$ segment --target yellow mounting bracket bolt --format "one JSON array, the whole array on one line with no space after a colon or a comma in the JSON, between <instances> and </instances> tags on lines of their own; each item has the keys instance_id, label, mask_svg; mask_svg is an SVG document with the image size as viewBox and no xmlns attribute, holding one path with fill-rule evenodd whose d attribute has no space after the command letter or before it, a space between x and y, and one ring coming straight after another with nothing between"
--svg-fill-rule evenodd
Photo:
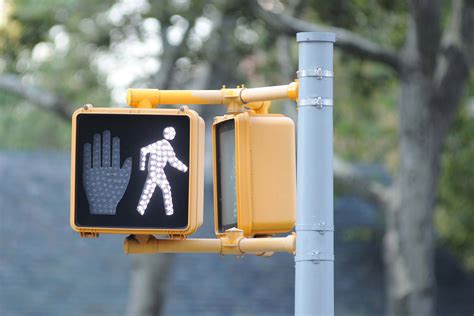
<instances>
[{"instance_id":1,"label":"yellow mounting bracket bolt","mask_svg":"<svg viewBox=\"0 0 474 316\"><path fill-rule=\"evenodd\" d=\"M227 113L235 113L242 112L244 109L243 102L241 98L241 92L243 89L238 86L238 87L234 89L224 88L221 89L223 101L223 104L227 106Z\"/></svg>"},{"instance_id":2,"label":"yellow mounting bracket bolt","mask_svg":"<svg viewBox=\"0 0 474 316\"><path fill-rule=\"evenodd\" d=\"M246 108L250 109L252 113L257 114L268 114L269 110L271 106L271 101L262 101L260 102L254 102L246 104L245 103L245 108Z\"/></svg>"},{"instance_id":3,"label":"yellow mounting bracket bolt","mask_svg":"<svg viewBox=\"0 0 474 316\"><path fill-rule=\"evenodd\" d=\"M221 254L230 254L241 255L242 251L240 250L239 245L240 240L244 237L243 234L243 230L241 230L236 228L232 228L227 230L226 229L225 235L221 237L222 245Z\"/></svg>"}]
</instances>

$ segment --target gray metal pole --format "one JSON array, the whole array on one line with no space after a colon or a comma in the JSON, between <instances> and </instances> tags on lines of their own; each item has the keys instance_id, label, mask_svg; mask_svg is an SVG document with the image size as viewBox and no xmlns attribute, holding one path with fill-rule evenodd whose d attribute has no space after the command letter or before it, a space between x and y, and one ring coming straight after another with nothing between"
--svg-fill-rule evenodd
<instances>
[{"instance_id":1,"label":"gray metal pole","mask_svg":"<svg viewBox=\"0 0 474 316\"><path fill-rule=\"evenodd\" d=\"M299 82L298 112L297 161L297 220L296 231L297 235L295 263L296 274L295 279L295 315L334 315L334 233L333 210L333 47L336 36L332 33L308 32L297 33L297 40L299 44L299 68L298 72Z\"/></svg>"}]
</instances>

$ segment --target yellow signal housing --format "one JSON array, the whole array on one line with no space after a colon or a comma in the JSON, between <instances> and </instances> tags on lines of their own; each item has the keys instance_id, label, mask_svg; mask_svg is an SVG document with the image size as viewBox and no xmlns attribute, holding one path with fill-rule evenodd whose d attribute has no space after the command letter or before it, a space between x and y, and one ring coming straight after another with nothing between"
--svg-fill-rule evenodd
<instances>
[{"instance_id":1,"label":"yellow signal housing","mask_svg":"<svg viewBox=\"0 0 474 316\"><path fill-rule=\"evenodd\" d=\"M98 237L99 233L120 234L154 235L156 234L180 237L184 237L193 233L202 225L203 221L204 153L205 129L204 121L195 111L191 110L184 106L179 109L124 108L95 108L86 106L75 111L72 118L71 162L70 215L70 224L73 230L80 233L82 237ZM183 227L168 227L164 228L156 227L117 226L108 223L96 225L80 225L77 221L77 216L79 212L84 212L79 209L77 202L78 191L77 178L83 176L79 173L77 173L80 163L78 152L80 145L77 140L78 130L78 120L82 116L87 115L107 115L120 116L133 115L133 120L138 120L139 122L149 116L161 116L165 120L169 117L179 117L184 116L189 118L189 140L189 166L188 195L182 198L187 201L187 224ZM126 209L127 213L136 213L136 209ZM130 134L137 133L133 129L129 129L125 132Z\"/></svg>"},{"instance_id":2,"label":"yellow signal housing","mask_svg":"<svg viewBox=\"0 0 474 316\"><path fill-rule=\"evenodd\" d=\"M296 205L296 170L295 147L295 130L293 121L289 118L279 114L268 114L262 115L249 111L241 113L224 115L215 118L212 130L213 137L214 211L215 231L217 236L224 236L226 230L234 227L243 230L245 237L268 235L287 232L293 229L295 223Z\"/></svg>"}]
</instances>

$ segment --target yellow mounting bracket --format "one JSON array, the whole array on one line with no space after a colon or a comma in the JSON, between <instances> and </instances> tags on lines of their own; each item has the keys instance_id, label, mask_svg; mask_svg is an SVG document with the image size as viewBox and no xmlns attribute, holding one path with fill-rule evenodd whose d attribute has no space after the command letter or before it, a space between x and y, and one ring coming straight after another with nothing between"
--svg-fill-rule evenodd
<instances>
[{"instance_id":1,"label":"yellow mounting bracket","mask_svg":"<svg viewBox=\"0 0 474 316\"><path fill-rule=\"evenodd\" d=\"M243 103L240 96L243 88L238 87L234 89L223 86L221 90L223 99L223 104L227 106L227 112L230 113L235 113L242 112L243 110Z\"/></svg>"},{"instance_id":2,"label":"yellow mounting bracket","mask_svg":"<svg viewBox=\"0 0 474 316\"><path fill-rule=\"evenodd\" d=\"M272 100L284 99L288 99L296 101L298 97L298 80L295 81L287 85L274 86L257 88L247 88L242 85L235 88L227 88L224 86L219 90L170 90L148 89L129 89L127 95L127 104L132 107L147 108L152 108L161 104L222 104L227 106L228 113L236 113L249 110L257 114L267 114Z\"/></svg>"},{"instance_id":3,"label":"yellow mounting bracket","mask_svg":"<svg viewBox=\"0 0 474 316\"><path fill-rule=\"evenodd\" d=\"M179 240L175 239L158 239L151 235L131 235L124 240L124 252L127 254L145 254L168 253L218 253L222 255L235 255L252 254L262 256L270 256L275 252L286 252L291 254L295 254L295 248L296 236L294 233L285 237L249 238L244 237L242 229L232 228L227 230L220 238L212 239L203 239L205 238Z\"/></svg>"},{"instance_id":4,"label":"yellow mounting bracket","mask_svg":"<svg viewBox=\"0 0 474 316\"><path fill-rule=\"evenodd\" d=\"M223 86L221 90L169 90L147 89L129 89L127 95L127 104L132 107L139 108L152 108L162 104L226 104L228 113L236 113L247 111L257 114L267 114L271 104L271 100L286 99L296 101L298 97L298 79L294 82L285 85L255 88L246 88L242 85L236 88L227 88ZM218 253L222 255L230 254L235 255L242 255L246 253L262 256L270 256L275 252L286 252L294 254L295 250L296 235L294 233L286 237L244 238L244 231L233 227L215 239L205 239L179 238L179 236L172 236L168 239L158 239L151 235L129 235L124 242L124 250L126 254L182 253Z\"/></svg>"}]
</instances>

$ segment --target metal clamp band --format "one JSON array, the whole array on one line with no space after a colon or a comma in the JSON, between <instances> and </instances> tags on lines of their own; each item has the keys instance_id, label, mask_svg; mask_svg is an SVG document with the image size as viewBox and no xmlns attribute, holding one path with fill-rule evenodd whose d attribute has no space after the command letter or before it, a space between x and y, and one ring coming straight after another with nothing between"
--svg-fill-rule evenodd
<instances>
[{"instance_id":1,"label":"metal clamp band","mask_svg":"<svg viewBox=\"0 0 474 316\"><path fill-rule=\"evenodd\" d=\"M333 100L331 99L322 99L324 98L317 96L319 97L312 97L298 100L298 106L315 106L318 108L322 108L325 106L333 106Z\"/></svg>"},{"instance_id":2,"label":"metal clamp band","mask_svg":"<svg viewBox=\"0 0 474 316\"><path fill-rule=\"evenodd\" d=\"M296 225L296 231L307 231L332 232L334 231L334 225L329 225L322 222L321 223L311 224L306 224Z\"/></svg>"},{"instance_id":3,"label":"metal clamp band","mask_svg":"<svg viewBox=\"0 0 474 316\"><path fill-rule=\"evenodd\" d=\"M322 253L318 251L314 251L304 254L295 256L295 262L306 261L312 261L313 263L317 263L321 261L334 261L335 259L334 254L330 254Z\"/></svg>"},{"instance_id":4,"label":"metal clamp band","mask_svg":"<svg viewBox=\"0 0 474 316\"><path fill-rule=\"evenodd\" d=\"M319 80L321 80L325 77L327 78L331 78L335 77L333 71L329 70L324 70L320 67L315 68L317 69L298 70L297 72L297 76L298 78L307 77L315 77Z\"/></svg>"}]
</instances>

